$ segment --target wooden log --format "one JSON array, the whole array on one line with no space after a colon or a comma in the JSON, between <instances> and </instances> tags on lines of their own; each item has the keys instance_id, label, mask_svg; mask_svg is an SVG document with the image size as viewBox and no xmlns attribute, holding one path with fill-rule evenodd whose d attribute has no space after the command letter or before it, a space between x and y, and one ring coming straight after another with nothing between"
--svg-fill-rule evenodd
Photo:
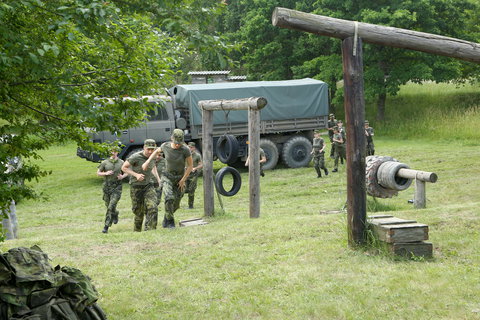
<instances>
[{"instance_id":1,"label":"wooden log","mask_svg":"<svg viewBox=\"0 0 480 320\"><path fill-rule=\"evenodd\" d=\"M431 258L433 255L433 247L432 243L421 241L420 242L400 243L391 243L387 244L388 250L392 253L399 256L403 256L408 258L412 258L414 256L418 257Z\"/></svg>"},{"instance_id":2,"label":"wooden log","mask_svg":"<svg viewBox=\"0 0 480 320\"><path fill-rule=\"evenodd\" d=\"M420 180L416 180L415 187L414 207L415 208L419 209L427 207L426 206L426 184L425 182Z\"/></svg>"},{"instance_id":3,"label":"wooden log","mask_svg":"<svg viewBox=\"0 0 480 320\"><path fill-rule=\"evenodd\" d=\"M199 225L205 225L209 223L201 218L193 218L191 219L182 220L179 222L179 226L181 227L185 227Z\"/></svg>"},{"instance_id":4,"label":"wooden log","mask_svg":"<svg viewBox=\"0 0 480 320\"><path fill-rule=\"evenodd\" d=\"M409 169L408 169L403 168L399 169L396 175L401 177L403 178L421 180L421 181L434 183L436 182L438 178L437 174L430 172L421 171Z\"/></svg>"},{"instance_id":5,"label":"wooden log","mask_svg":"<svg viewBox=\"0 0 480 320\"><path fill-rule=\"evenodd\" d=\"M198 102L200 109L205 110L215 111L228 110L245 110L254 109L259 110L263 108L267 105L267 100L262 97L252 97L248 98L227 100L203 100Z\"/></svg>"},{"instance_id":6,"label":"wooden log","mask_svg":"<svg viewBox=\"0 0 480 320\"><path fill-rule=\"evenodd\" d=\"M258 218L260 215L260 164L259 160L260 154L259 150L260 146L260 130L259 126L260 122L260 111L251 107L248 111L249 123L248 121L249 139L249 188L249 196L250 200L249 205L249 210L250 218Z\"/></svg>"},{"instance_id":7,"label":"wooden log","mask_svg":"<svg viewBox=\"0 0 480 320\"><path fill-rule=\"evenodd\" d=\"M203 165L203 178L204 200L204 212L205 216L214 216L214 190L213 167L213 111L203 110L202 115L202 143Z\"/></svg>"},{"instance_id":8,"label":"wooden log","mask_svg":"<svg viewBox=\"0 0 480 320\"><path fill-rule=\"evenodd\" d=\"M344 78L344 104L346 120L347 144L346 143L347 189L347 200L348 234L349 246L355 246L364 243L366 239L365 235L366 203L365 164L365 136L364 132L365 108L363 80L362 39L355 39L351 37L346 39L342 43L343 70Z\"/></svg>"},{"instance_id":9,"label":"wooden log","mask_svg":"<svg viewBox=\"0 0 480 320\"><path fill-rule=\"evenodd\" d=\"M451 57L480 64L480 44L459 39L404 29L338 19L277 7L274 11L272 17L272 24L276 26L298 30L341 39L345 39L354 35L355 23L357 23L358 36L362 38L365 42L387 46L407 49Z\"/></svg>"}]
</instances>

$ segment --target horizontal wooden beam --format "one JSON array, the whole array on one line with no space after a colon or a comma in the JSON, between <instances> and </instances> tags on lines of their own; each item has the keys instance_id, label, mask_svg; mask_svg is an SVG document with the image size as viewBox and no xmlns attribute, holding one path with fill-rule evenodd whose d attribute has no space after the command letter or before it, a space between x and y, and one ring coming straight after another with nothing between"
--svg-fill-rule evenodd
<instances>
[{"instance_id":1,"label":"horizontal wooden beam","mask_svg":"<svg viewBox=\"0 0 480 320\"><path fill-rule=\"evenodd\" d=\"M412 179L416 179L425 182L429 182L434 183L436 182L438 178L437 174L430 172L421 171L403 168L402 168L400 169L399 169L396 175L403 178Z\"/></svg>"},{"instance_id":2,"label":"horizontal wooden beam","mask_svg":"<svg viewBox=\"0 0 480 320\"><path fill-rule=\"evenodd\" d=\"M285 8L277 7L274 11L272 17L272 24L275 26L308 32L326 36L338 38L342 40L355 35L355 28L358 36L365 42L399 48L407 49L450 57L476 63L480 63L480 44L449 37L397 28L371 24L339 19L297 11Z\"/></svg>"},{"instance_id":3,"label":"horizontal wooden beam","mask_svg":"<svg viewBox=\"0 0 480 320\"><path fill-rule=\"evenodd\" d=\"M267 100L262 97L252 97L248 98L227 100L202 100L198 102L198 106L203 110L209 111L232 110L249 110L247 109L259 110L263 108L267 105Z\"/></svg>"}]
</instances>

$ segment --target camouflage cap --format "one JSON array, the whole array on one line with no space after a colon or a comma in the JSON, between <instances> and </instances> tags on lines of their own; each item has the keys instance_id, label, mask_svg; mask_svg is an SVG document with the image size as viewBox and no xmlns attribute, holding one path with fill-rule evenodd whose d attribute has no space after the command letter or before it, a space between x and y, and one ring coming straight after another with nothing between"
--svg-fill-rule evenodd
<instances>
[{"instance_id":1,"label":"camouflage cap","mask_svg":"<svg viewBox=\"0 0 480 320\"><path fill-rule=\"evenodd\" d=\"M366 119L364 123L366 124L369 124L369 121L367 120Z\"/></svg>"},{"instance_id":2,"label":"camouflage cap","mask_svg":"<svg viewBox=\"0 0 480 320\"><path fill-rule=\"evenodd\" d=\"M180 144L184 143L184 132L180 129L174 129L172 136L173 143Z\"/></svg>"},{"instance_id":3,"label":"camouflage cap","mask_svg":"<svg viewBox=\"0 0 480 320\"><path fill-rule=\"evenodd\" d=\"M195 142L189 142L188 145L189 146L195 147L196 146Z\"/></svg>"},{"instance_id":4,"label":"camouflage cap","mask_svg":"<svg viewBox=\"0 0 480 320\"><path fill-rule=\"evenodd\" d=\"M144 142L144 147L149 148L147 149L156 148L156 144L155 140L151 139L146 139Z\"/></svg>"},{"instance_id":5,"label":"camouflage cap","mask_svg":"<svg viewBox=\"0 0 480 320\"><path fill-rule=\"evenodd\" d=\"M334 117L334 114L332 113L328 115L330 116L328 117Z\"/></svg>"}]
</instances>

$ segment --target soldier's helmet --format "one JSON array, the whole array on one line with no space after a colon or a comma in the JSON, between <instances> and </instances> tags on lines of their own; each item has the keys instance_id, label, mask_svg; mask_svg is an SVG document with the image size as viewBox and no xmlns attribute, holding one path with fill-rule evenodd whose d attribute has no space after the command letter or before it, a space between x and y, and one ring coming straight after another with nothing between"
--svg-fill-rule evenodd
<instances>
[{"instance_id":1,"label":"soldier's helmet","mask_svg":"<svg viewBox=\"0 0 480 320\"><path fill-rule=\"evenodd\" d=\"M172 136L173 143L180 144L184 143L184 132L180 129L174 129Z\"/></svg>"},{"instance_id":2,"label":"soldier's helmet","mask_svg":"<svg viewBox=\"0 0 480 320\"><path fill-rule=\"evenodd\" d=\"M156 148L156 144L155 140L151 139L146 139L144 142L144 147L148 149L152 149Z\"/></svg>"}]
</instances>

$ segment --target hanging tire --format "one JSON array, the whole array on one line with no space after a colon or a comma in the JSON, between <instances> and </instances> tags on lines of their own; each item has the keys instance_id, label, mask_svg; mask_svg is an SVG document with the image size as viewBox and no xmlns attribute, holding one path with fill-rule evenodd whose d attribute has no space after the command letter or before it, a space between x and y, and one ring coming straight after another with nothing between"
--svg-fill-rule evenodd
<instances>
[{"instance_id":1,"label":"hanging tire","mask_svg":"<svg viewBox=\"0 0 480 320\"><path fill-rule=\"evenodd\" d=\"M306 137L300 136L294 136L287 141L283 146L282 157L283 161L288 167L293 168L306 167L310 163L311 157L312 145L310 141Z\"/></svg>"},{"instance_id":2,"label":"hanging tire","mask_svg":"<svg viewBox=\"0 0 480 320\"><path fill-rule=\"evenodd\" d=\"M279 154L278 148L274 142L268 139L260 139L260 146L264 151L266 156L267 162L263 164L263 169L266 170L274 169L278 162Z\"/></svg>"},{"instance_id":3,"label":"hanging tire","mask_svg":"<svg viewBox=\"0 0 480 320\"><path fill-rule=\"evenodd\" d=\"M225 164L229 164L233 163L237 160L238 154L239 144L235 136L231 135L223 135L217 140L216 149L216 154L218 158L221 162Z\"/></svg>"},{"instance_id":4,"label":"hanging tire","mask_svg":"<svg viewBox=\"0 0 480 320\"><path fill-rule=\"evenodd\" d=\"M224 196L234 196L240 190L241 184L241 176L239 172L234 168L230 167L224 167L219 170L215 176L215 185L217 192ZM231 190L227 191L225 189L223 185L223 180L226 174L231 174L233 178L233 184Z\"/></svg>"}]
</instances>

